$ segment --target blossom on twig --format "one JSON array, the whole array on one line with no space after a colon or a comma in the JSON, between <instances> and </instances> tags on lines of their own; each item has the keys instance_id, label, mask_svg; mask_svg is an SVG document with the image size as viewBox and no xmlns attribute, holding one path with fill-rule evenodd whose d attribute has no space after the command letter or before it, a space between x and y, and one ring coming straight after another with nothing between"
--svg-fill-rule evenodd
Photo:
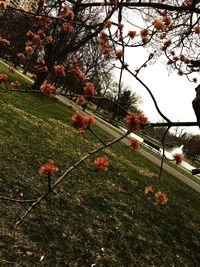
<instances>
[{"instance_id":1,"label":"blossom on twig","mask_svg":"<svg viewBox=\"0 0 200 267\"><path fill-rule=\"evenodd\" d=\"M107 158L105 157L99 157L101 158L97 158L94 162L95 167L97 171L98 170L107 171L108 169L108 167L109 163Z\"/></svg>"}]
</instances>

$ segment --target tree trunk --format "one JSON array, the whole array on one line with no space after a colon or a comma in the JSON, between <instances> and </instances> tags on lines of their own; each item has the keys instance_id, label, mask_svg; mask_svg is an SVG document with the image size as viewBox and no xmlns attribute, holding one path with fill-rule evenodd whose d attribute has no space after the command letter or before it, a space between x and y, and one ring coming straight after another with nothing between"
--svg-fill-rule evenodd
<instances>
[{"instance_id":1,"label":"tree trunk","mask_svg":"<svg viewBox=\"0 0 200 267\"><path fill-rule=\"evenodd\" d=\"M39 73L37 76L37 79L35 81L32 86L32 90L40 90L40 87L44 82L47 77L48 73L46 72L41 72L43 73Z\"/></svg>"}]
</instances>

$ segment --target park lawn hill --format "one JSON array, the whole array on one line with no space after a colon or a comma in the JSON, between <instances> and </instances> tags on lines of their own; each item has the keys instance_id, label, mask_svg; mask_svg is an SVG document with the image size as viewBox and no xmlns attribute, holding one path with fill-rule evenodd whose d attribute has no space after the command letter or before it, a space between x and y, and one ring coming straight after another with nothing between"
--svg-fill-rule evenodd
<instances>
[{"instance_id":1,"label":"park lawn hill","mask_svg":"<svg viewBox=\"0 0 200 267\"><path fill-rule=\"evenodd\" d=\"M160 190L167 195L168 201L165 205L161 205L156 202L154 193L150 196L145 195L145 188L149 185L156 189L159 171L158 167L137 152L119 143L114 145L95 155L68 175L41 204L34 209L12 233L15 223L28 208L30 203L18 203L4 199L32 200L37 198L47 190L47 177L39 175L38 170L50 159L54 160L55 165L60 169L52 177L52 183L67 169L95 147L101 146L98 141L91 133L86 133L86 138L78 135L71 122L71 117L75 112L61 104L56 98L41 93L21 92L9 92L1 90L0 95L0 176L1 184L0 191L1 200L0 213L1 217L0 226L0 260L1 266L58 266L96 266L107 267L158 266L198 266L200 259L200 215L199 211L200 203L200 195L163 170ZM107 157L109 161L108 171L96 172L92 169L94 160L98 157ZM106 142L113 138L95 125L92 129Z\"/></svg>"}]
</instances>

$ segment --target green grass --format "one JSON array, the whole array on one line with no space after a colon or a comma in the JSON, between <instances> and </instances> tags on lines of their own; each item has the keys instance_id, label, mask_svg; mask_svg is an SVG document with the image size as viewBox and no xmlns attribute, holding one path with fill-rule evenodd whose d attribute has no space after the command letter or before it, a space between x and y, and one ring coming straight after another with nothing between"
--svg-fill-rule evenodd
<instances>
[{"instance_id":1,"label":"green grass","mask_svg":"<svg viewBox=\"0 0 200 267\"><path fill-rule=\"evenodd\" d=\"M150 184L156 188L159 170L153 163L144 158L137 152L132 151L121 144L117 144L89 159L87 163L91 167L95 158L99 156L108 156L110 163L109 170L105 172L95 172L87 168L85 164L75 170L55 189L55 193L50 194L23 222L17 229L13 237L12 232L14 224L29 205L10 202L1 200L0 213L1 217L0 226L0 266L53 266L59 266L84 267L94 265L100 267L165 266L198 266L200 259L200 231L199 226L200 216L199 212L200 200L200 195L164 171L161 183L161 190L165 192L169 199L167 205L161 206L155 203L153 196L149 198L145 196L144 191L145 187ZM47 184L46 179L38 174L38 168L52 158L60 171L53 176L53 182L69 167L92 149L100 145L88 134L93 143L77 135L75 130L71 125L72 110L59 103L55 98L31 93L4 92L0 94L0 110L1 114L0 123L0 195L17 199L31 199L36 198L46 190ZM93 129L105 140L111 140L110 136L97 127Z\"/></svg>"},{"instance_id":2,"label":"green grass","mask_svg":"<svg viewBox=\"0 0 200 267\"><path fill-rule=\"evenodd\" d=\"M26 88L30 86L31 84L30 80L24 79L24 77L20 75L19 76L17 72L12 72L9 70L7 65L4 65L8 63L6 63L4 64L0 62L0 73L4 73L8 75L8 79L6 84L8 84L8 88L10 83L16 81L16 80L20 82L22 86L21 88Z\"/></svg>"}]
</instances>

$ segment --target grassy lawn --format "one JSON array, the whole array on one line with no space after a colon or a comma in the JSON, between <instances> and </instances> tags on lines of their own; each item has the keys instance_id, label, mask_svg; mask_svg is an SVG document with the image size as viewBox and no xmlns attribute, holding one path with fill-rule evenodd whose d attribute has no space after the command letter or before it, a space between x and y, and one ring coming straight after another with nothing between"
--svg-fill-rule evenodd
<instances>
[{"instance_id":1,"label":"grassy lawn","mask_svg":"<svg viewBox=\"0 0 200 267\"><path fill-rule=\"evenodd\" d=\"M0 213L1 217L0 226L0 266L53 266L65 266L76 267L96 266L100 267L167 266L198 266L200 261L200 215L199 211L200 203L200 195L164 171L161 184L161 190L166 193L169 199L167 204L163 206L156 204L153 196L149 199L144 193L145 187L150 184L156 187L159 170L153 163L144 158L137 152L131 150L120 144L116 144L88 160L87 165L92 166L94 159L99 156L107 156L110 161L109 171L105 172L95 172L87 168L85 164L75 170L30 214L17 229L13 237L12 232L14 224L22 213L28 208L28 204L15 203L1 200ZM49 159L53 159L60 171L53 176L53 182L69 167L92 149L100 145L93 136L87 135L92 141L87 140L77 135L75 130L71 125L71 118L73 111L60 104L55 98L33 93L0 92L0 110L1 114L0 123L0 196L18 199L35 199L46 190L47 184L46 178L39 175L38 170ZM111 140L110 136L94 125L94 130L105 140Z\"/></svg>"},{"instance_id":2,"label":"grassy lawn","mask_svg":"<svg viewBox=\"0 0 200 267\"><path fill-rule=\"evenodd\" d=\"M11 72L8 68L8 66L0 62L0 73L4 73L8 75L8 83L10 83L16 81L16 80L19 81L22 86L21 88L26 88L30 86L31 84L32 83L28 80L26 78L25 80L23 76L19 75L15 72Z\"/></svg>"}]
</instances>

